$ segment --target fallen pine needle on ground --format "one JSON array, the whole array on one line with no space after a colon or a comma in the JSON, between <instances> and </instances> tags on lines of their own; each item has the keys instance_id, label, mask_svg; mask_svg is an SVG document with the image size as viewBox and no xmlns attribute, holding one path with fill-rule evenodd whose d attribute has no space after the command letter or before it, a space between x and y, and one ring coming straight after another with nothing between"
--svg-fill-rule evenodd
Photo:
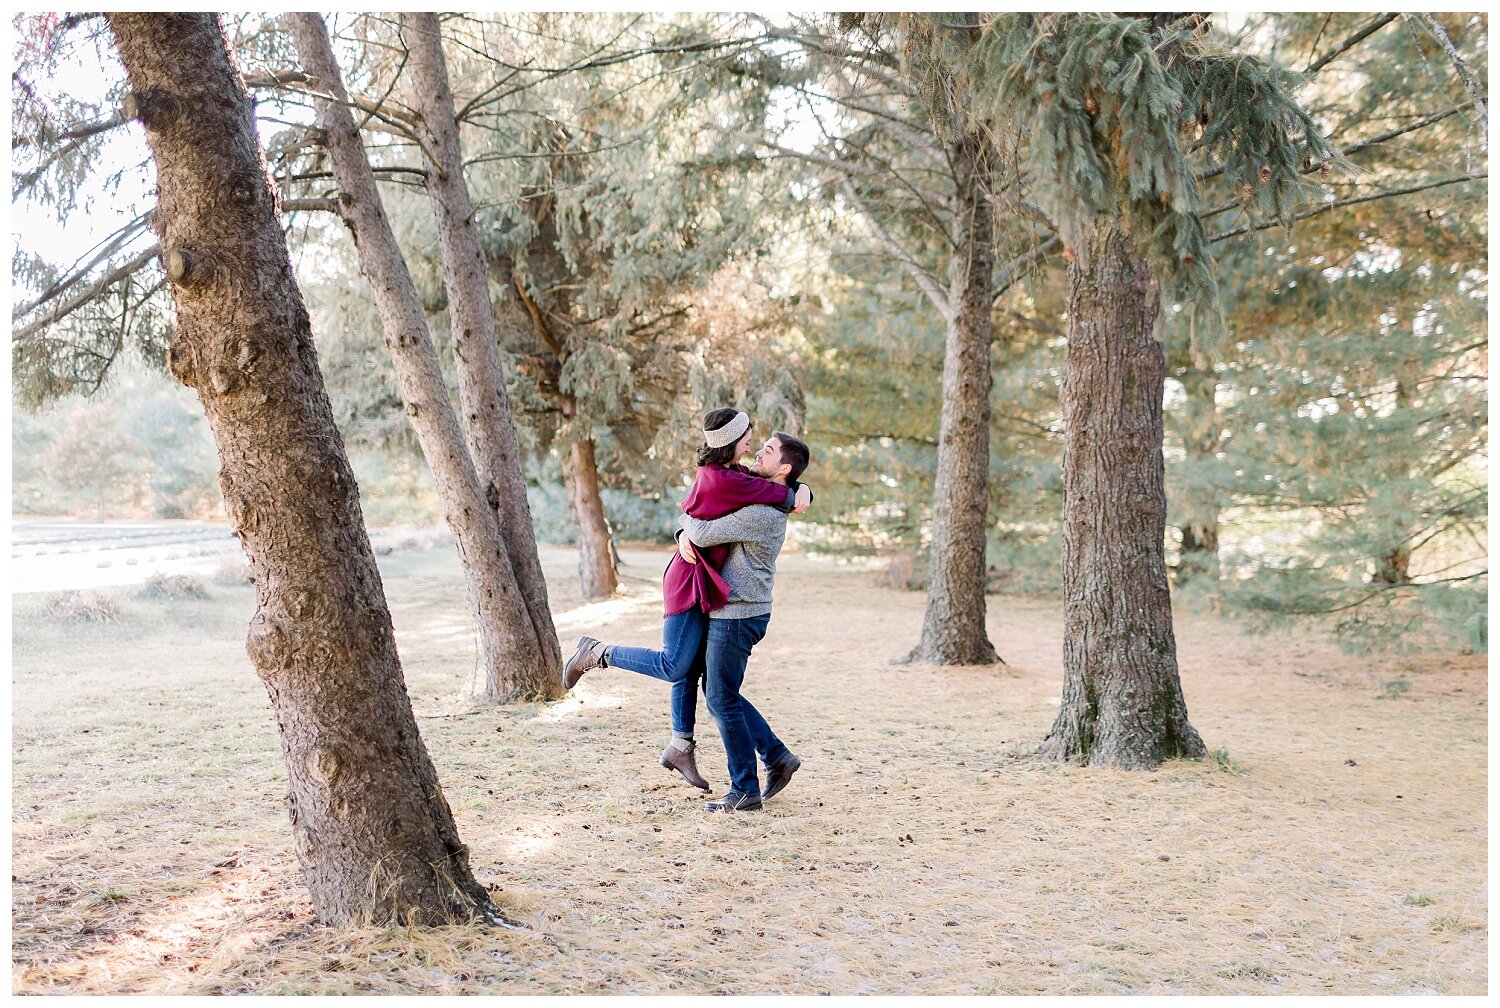
<instances>
[{"instance_id":1,"label":"fallen pine needle on ground","mask_svg":"<svg viewBox=\"0 0 1500 1008\"><path fill-rule=\"evenodd\" d=\"M1143 774L1055 765L1026 757L1055 718L1061 685L1061 607L1052 599L991 596L990 635L1007 664L988 667L891 666L918 638L924 596L875 586L868 569L795 555L783 556L769 634L753 655L744 690L804 763L791 785L760 814L709 816L699 793L656 765L669 730L665 684L615 669L592 670L561 703L497 708L478 699L473 634L452 548L400 550L381 562L413 706L478 875L521 928L335 929L317 926L295 862L284 807L285 775L267 699L242 647L254 594L231 577L209 585L208 599L158 600L119 593L117 618L95 622L57 615L43 595L13 595L13 992L18 994L417 993L446 994L1483 994L1487 992L1486 678L1484 656L1349 657L1312 630L1253 635L1214 615L1178 614L1179 659L1190 718L1215 756ZM565 655L583 632L617 643L660 646L660 550L627 550L623 595L586 606L578 596L571 549L542 547ZM699 766L721 791L727 778L713 721L699 702Z\"/></svg>"}]
</instances>

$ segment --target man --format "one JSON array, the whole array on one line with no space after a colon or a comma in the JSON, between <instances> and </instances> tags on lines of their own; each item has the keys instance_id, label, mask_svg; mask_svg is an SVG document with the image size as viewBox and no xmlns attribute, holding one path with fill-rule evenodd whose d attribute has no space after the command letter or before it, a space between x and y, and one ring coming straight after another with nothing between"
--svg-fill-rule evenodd
<instances>
[{"instance_id":1,"label":"man","mask_svg":"<svg viewBox=\"0 0 1500 1008\"><path fill-rule=\"evenodd\" d=\"M695 546L706 547L728 544L732 548L720 571L731 590L724 605L710 612L705 655L707 701L725 747L731 784L727 794L704 805L706 811L752 811L762 809L762 802L783 790L801 764L741 692L750 652L764 636L769 623L776 561L785 538L787 515L773 506L750 505L721 518L703 520L684 514L680 517L679 552L687 562L698 562ZM756 454L753 472L779 483L798 480L811 458L806 443L777 430ZM767 767L767 788L762 793L754 759L758 749Z\"/></svg>"}]
</instances>

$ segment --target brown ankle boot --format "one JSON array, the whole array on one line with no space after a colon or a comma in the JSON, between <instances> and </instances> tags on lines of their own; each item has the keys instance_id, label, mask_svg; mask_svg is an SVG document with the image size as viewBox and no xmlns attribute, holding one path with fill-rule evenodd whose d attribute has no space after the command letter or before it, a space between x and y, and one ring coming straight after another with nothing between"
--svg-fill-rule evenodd
<instances>
[{"instance_id":1,"label":"brown ankle boot","mask_svg":"<svg viewBox=\"0 0 1500 1008\"><path fill-rule=\"evenodd\" d=\"M702 777L697 768L694 753L696 743L689 741L687 748L679 748L670 743L660 758L660 764L667 769L678 771L689 784L706 792L712 789L707 780Z\"/></svg>"},{"instance_id":2,"label":"brown ankle boot","mask_svg":"<svg viewBox=\"0 0 1500 1008\"><path fill-rule=\"evenodd\" d=\"M562 683L564 689L571 689L586 671L603 666L603 654L607 645L591 637L585 636L580 638L578 648L563 668Z\"/></svg>"}]
</instances>

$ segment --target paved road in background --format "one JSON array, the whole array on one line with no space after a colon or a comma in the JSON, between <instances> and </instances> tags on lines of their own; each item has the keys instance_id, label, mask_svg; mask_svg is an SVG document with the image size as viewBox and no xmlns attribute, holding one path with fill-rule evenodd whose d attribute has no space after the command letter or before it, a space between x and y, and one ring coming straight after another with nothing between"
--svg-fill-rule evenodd
<instances>
[{"instance_id":1,"label":"paved road in background","mask_svg":"<svg viewBox=\"0 0 1500 1008\"><path fill-rule=\"evenodd\" d=\"M239 543L228 524L177 522L138 523L120 522L97 523L13 520L11 527L11 594L99 588L136 584L157 573L190 575L211 579L229 565L246 566ZM408 530L371 530L372 546L388 552L394 541L415 534Z\"/></svg>"},{"instance_id":2,"label":"paved road in background","mask_svg":"<svg viewBox=\"0 0 1500 1008\"><path fill-rule=\"evenodd\" d=\"M104 523L13 521L11 528L11 592L15 594L136 584L157 573L211 576L227 564L243 563L239 544L228 525L180 522L150 523L108 522Z\"/></svg>"}]
</instances>

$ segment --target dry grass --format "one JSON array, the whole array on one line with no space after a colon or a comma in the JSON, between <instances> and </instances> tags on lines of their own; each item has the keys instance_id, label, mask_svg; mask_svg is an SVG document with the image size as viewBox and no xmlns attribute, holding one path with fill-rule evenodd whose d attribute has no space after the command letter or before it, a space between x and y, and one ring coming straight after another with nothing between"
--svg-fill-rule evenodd
<instances>
[{"instance_id":1,"label":"dry grass","mask_svg":"<svg viewBox=\"0 0 1500 1008\"><path fill-rule=\"evenodd\" d=\"M452 550L438 549L383 560L414 704L478 872L525 930L341 931L315 927L292 855L281 802L285 776L265 695L240 646L253 598L246 586L218 587L210 601L132 602L119 623L58 623L35 596L16 596L13 731L13 990L18 993L406 993L1481 994L1487 991L1486 671L1483 658L1349 659L1317 634L1250 637L1209 616L1182 616L1178 629L1185 688L1194 723L1221 758L1138 774L1054 766L1017 758L1052 722L1060 685L1060 613L1055 603L992 598L992 633L1008 668L889 667L917 636L923 597L872 586L870 572L786 557L770 634L754 655L747 690L805 763L792 786L761 815L707 817L694 792L655 765L668 728L662 684L618 671L590 672L572 699L543 707L492 709L473 701L473 646ZM544 551L565 646L586 629L625 643L651 643L660 632L655 580L666 555L630 550L626 597L586 608L576 596L569 551ZM711 720L701 714L705 773L726 781Z\"/></svg>"}]
</instances>

